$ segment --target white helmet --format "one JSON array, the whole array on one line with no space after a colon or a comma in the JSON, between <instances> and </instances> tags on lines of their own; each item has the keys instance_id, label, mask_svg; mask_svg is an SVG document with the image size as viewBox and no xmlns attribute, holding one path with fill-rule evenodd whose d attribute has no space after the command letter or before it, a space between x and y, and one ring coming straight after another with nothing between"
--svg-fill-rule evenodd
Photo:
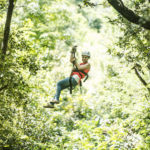
<instances>
[{"instance_id":1,"label":"white helmet","mask_svg":"<svg viewBox=\"0 0 150 150\"><path fill-rule=\"evenodd\" d=\"M90 52L88 51L84 51L83 50L82 55L90 57Z\"/></svg>"}]
</instances>

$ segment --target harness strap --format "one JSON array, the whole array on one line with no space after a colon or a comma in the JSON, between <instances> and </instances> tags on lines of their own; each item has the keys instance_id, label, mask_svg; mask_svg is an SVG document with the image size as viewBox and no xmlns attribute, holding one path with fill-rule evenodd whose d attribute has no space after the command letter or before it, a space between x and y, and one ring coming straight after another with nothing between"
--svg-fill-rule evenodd
<instances>
[{"instance_id":1,"label":"harness strap","mask_svg":"<svg viewBox=\"0 0 150 150\"><path fill-rule=\"evenodd\" d=\"M72 80L71 82L72 78L72 75L73 71L71 71L70 78L69 77L70 90L70 94L72 94ZM73 68L75 66L75 62L73 62ZM75 59L75 52L73 52L74 57ZM78 70L77 66L76 69Z\"/></svg>"},{"instance_id":2,"label":"harness strap","mask_svg":"<svg viewBox=\"0 0 150 150\"><path fill-rule=\"evenodd\" d=\"M72 84L71 79L72 81L72 77L71 75L69 79L70 89L70 94L72 94Z\"/></svg>"},{"instance_id":3,"label":"harness strap","mask_svg":"<svg viewBox=\"0 0 150 150\"><path fill-rule=\"evenodd\" d=\"M81 77L82 79L83 75L80 73L83 73L86 77L83 82L85 82L88 78L89 77L87 73L82 70L80 71L77 69L76 69L72 72L79 72L79 74Z\"/></svg>"},{"instance_id":4,"label":"harness strap","mask_svg":"<svg viewBox=\"0 0 150 150\"><path fill-rule=\"evenodd\" d=\"M81 71L79 71L80 76L81 75L82 78L82 75L80 74L83 73L86 77L83 82L85 82L88 79L88 74L85 72L81 70ZM80 73L80 72L82 72Z\"/></svg>"}]
</instances>

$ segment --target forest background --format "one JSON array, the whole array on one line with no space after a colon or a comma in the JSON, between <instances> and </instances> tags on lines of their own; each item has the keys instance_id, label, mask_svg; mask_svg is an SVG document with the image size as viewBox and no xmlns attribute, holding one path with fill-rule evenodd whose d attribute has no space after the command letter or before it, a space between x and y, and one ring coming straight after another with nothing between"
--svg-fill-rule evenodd
<instances>
[{"instance_id":1,"label":"forest background","mask_svg":"<svg viewBox=\"0 0 150 150\"><path fill-rule=\"evenodd\" d=\"M100 0L74 0L70 1L64 0L55 0L51 1L41 0L0 0L0 68L0 149L23 150L63 150L121 150L150 150L150 89L149 84L150 72L149 74L150 65L149 61L150 55L150 2L147 0ZM65 77L69 76L72 66L69 62L69 58L71 49L74 45L78 45L77 54L78 60L81 61L81 52L85 50L90 51L91 55L90 63L92 67L89 74L89 78L83 85L81 94L79 88L74 89L72 95L69 94L69 90L64 90L61 95L61 103L53 109L44 109L43 105L53 98L57 82Z\"/></svg>"}]
</instances>

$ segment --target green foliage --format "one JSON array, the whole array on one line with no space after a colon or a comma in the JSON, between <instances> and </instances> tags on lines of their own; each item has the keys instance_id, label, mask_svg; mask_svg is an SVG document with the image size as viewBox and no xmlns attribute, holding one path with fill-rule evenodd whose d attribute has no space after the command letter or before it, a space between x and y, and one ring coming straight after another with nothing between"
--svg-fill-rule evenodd
<instances>
[{"instance_id":1,"label":"green foliage","mask_svg":"<svg viewBox=\"0 0 150 150\"><path fill-rule=\"evenodd\" d=\"M64 0L45 1L41 0L37 1L29 0L26 1L18 0L15 8L11 25L11 33L9 39L8 48L5 59L0 59L0 149L29 150L63 150L108 150L126 149L135 150L148 150L150 146L149 130L150 128L150 105L149 101L150 97L146 87L142 85L132 69L134 64L138 64L138 71L142 73L142 77L148 82L149 78L147 67L149 63L149 32L131 24L119 16L115 18L112 11L107 14L103 13L109 8L104 9L100 8L100 11L92 7L85 8L80 8L76 5L82 2L78 0L71 2ZM71 46L75 44L77 42L79 54L81 50L90 50L92 55L90 62L92 67L87 82L83 84L81 95L79 91L79 87L73 90L72 98L69 94L68 90L64 90L61 95L60 104L56 105L54 109L47 109L43 108L44 103L48 102L54 96L56 83L70 74L71 65L68 65ZM140 10L148 12L148 9L144 8L146 1L135 1L129 2L129 6L135 8L137 12ZM0 29L0 33L3 33L5 13L1 13L0 18L2 25ZM106 20L109 14L110 20L113 25L108 24ZM3 34L0 34L0 43L3 38ZM89 1L83 1L87 6ZM106 54L106 48L110 55Z\"/></svg>"},{"instance_id":2,"label":"green foliage","mask_svg":"<svg viewBox=\"0 0 150 150\"><path fill-rule=\"evenodd\" d=\"M91 27L97 30L97 32L100 32L101 24L101 23L100 19L94 19L90 24Z\"/></svg>"}]
</instances>

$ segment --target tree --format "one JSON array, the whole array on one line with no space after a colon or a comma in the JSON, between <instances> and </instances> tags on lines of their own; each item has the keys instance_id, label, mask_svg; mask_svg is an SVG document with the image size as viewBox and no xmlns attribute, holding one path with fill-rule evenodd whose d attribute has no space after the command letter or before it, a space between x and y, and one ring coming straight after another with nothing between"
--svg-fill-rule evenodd
<instances>
[{"instance_id":1,"label":"tree","mask_svg":"<svg viewBox=\"0 0 150 150\"><path fill-rule=\"evenodd\" d=\"M146 19L145 18L140 16L130 9L124 5L123 1L121 0L107 0L110 5L120 14L130 22L138 25L146 29L150 30L150 21ZM94 6L98 5L91 2L89 1L91 0L83 0L84 5L87 6L96 7Z\"/></svg>"},{"instance_id":2,"label":"tree","mask_svg":"<svg viewBox=\"0 0 150 150\"><path fill-rule=\"evenodd\" d=\"M150 30L150 21L145 19L144 17L141 17L135 13L130 9L126 7L122 1L123 0L108 0L109 4L112 5L113 8L117 11L125 18L129 21L133 23L137 24L146 29Z\"/></svg>"},{"instance_id":3,"label":"tree","mask_svg":"<svg viewBox=\"0 0 150 150\"><path fill-rule=\"evenodd\" d=\"M8 41L10 30L11 21L14 7L14 0L9 0L9 4L7 14L6 22L5 26L4 35L2 49L2 54L5 55L7 50L8 42Z\"/></svg>"}]
</instances>

